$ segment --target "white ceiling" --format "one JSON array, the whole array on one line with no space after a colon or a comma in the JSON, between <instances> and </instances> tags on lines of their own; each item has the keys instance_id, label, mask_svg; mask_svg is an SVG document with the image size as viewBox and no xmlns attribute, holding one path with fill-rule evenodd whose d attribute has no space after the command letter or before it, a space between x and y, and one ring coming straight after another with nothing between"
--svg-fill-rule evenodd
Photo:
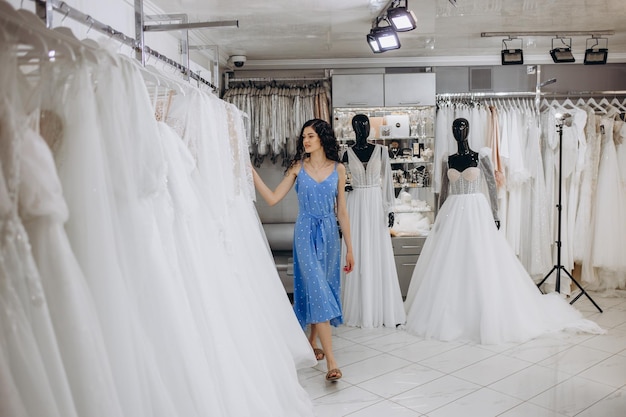
<instances>
[{"instance_id":1,"label":"white ceiling","mask_svg":"<svg viewBox=\"0 0 626 417\"><path fill-rule=\"evenodd\" d=\"M626 62L626 2L622 0L456 0L456 7L448 0L408 0L408 6L418 17L418 29L400 34L401 49L373 55L364 38L370 29L372 21L386 4L388 0L151 0L166 13L186 13L190 22L205 21L238 20L240 26L193 30L192 43L204 43L218 46L223 64L229 55L246 55L245 69L324 68L393 66L490 65L499 64L503 37L482 37L481 32L532 32L599 31L612 30L616 34L608 36L609 62ZM550 63L551 36L526 36L522 37L525 63L530 64ZM578 62L582 62L587 36L572 36L572 48Z\"/></svg>"}]
</instances>

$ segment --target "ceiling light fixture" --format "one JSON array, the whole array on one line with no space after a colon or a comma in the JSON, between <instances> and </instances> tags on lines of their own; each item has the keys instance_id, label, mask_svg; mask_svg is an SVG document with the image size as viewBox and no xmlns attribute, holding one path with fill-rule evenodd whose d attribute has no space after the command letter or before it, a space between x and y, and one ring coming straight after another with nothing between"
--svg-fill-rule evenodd
<instances>
[{"instance_id":1,"label":"ceiling light fixture","mask_svg":"<svg viewBox=\"0 0 626 417\"><path fill-rule=\"evenodd\" d=\"M371 28L370 34L367 36L368 42L374 53L384 52L390 50L399 49L401 46L400 41L395 30L390 26L377 27ZM375 39L375 45L372 43Z\"/></svg>"},{"instance_id":2,"label":"ceiling light fixture","mask_svg":"<svg viewBox=\"0 0 626 417\"><path fill-rule=\"evenodd\" d=\"M397 32L409 31L415 29L417 20L413 12L408 10L408 0L389 0L373 21L370 33L366 35L366 39L370 47L374 53L379 53L395 49L399 49L401 46ZM386 22L386 26L379 26L382 21Z\"/></svg>"},{"instance_id":3,"label":"ceiling light fixture","mask_svg":"<svg viewBox=\"0 0 626 417\"><path fill-rule=\"evenodd\" d=\"M501 53L501 61L502 65L521 65L524 63L523 56L523 51L521 48L523 43L522 39L514 38L510 38L508 39L503 39L502 42L503 47ZM520 48L512 49L508 47L507 42L513 41L515 40L520 41Z\"/></svg>"},{"instance_id":4,"label":"ceiling light fixture","mask_svg":"<svg viewBox=\"0 0 626 417\"><path fill-rule=\"evenodd\" d=\"M380 47L377 40L376 36L372 33L373 29L371 30L369 34L366 35L367 42L374 53L381 53Z\"/></svg>"},{"instance_id":5,"label":"ceiling light fixture","mask_svg":"<svg viewBox=\"0 0 626 417\"><path fill-rule=\"evenodd\" d=\"M586 40L586 48L584 60L584 65L601 65L606 64L608 55L608 39L594 36L591 38ZM600 47L600 43L601 39L604 43L605 47ZM589 47L590 41L596 43L590 46Z\"/></svg>"},{"instance_id":6,"label":"ceiling light fixture","mask_svg":"<svg viewBox=\"0 0 626 417\"><path fill-rule=\"evenodd\" d=\"M566 38L561 37L557 37L552 39L552 49L549 51L554 63L572 63L576 61L571 51L571 38L567 38L569 43L564 42ZM560 41L564 46L554 48L554 41L556 40Z\"/></svg>"},{"instance_id":7,"label":"ceiling light fixture","mask_svg":"<svg viewBox=\"0 0 626 417\"><path fill-rule=\"evenodd\" d=\"M387 19L393 27L396 32L402 32L414 30L416 26L417 19L412 11L408 10L408 0L404 0L404 6L400 6L400 1L396 2L397 4L387 10Z\"/></svg>"}]
</instances>

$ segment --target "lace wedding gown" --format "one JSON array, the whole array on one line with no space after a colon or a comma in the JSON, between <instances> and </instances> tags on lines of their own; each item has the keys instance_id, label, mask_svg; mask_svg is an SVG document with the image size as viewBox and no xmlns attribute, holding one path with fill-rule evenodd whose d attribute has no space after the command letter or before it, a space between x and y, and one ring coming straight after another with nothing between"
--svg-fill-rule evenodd
<instances>
[{"instance_id":1,"label":"lace wedding gown","mask_svg":"<svg viewBox=\"0 0 626 417\"><path fill-rule=\"evenodd\" d=\"M488 180L491 200L495 202L495 182L488 156L482 156L478 167L470 167L461 172L448 168L447 160L443 163L442 205L415 267L405 303L407 311L407 331L423 337L447 341L460 340L486 344L495 344L524 341L548 332L567 330L603 333L602 329L593 322L587 320L558 293L542 294L524 268L508 244L505 237L495 226L492 208L482 191L484 181ZM449 180L450 194L446 199Z\"/></svg>"},{"instance_id":2,"label":"lace wedding gown","mask_svg":"<svg viewBox=\"0 0 626 417\"><path fill-rule=\"evenodd\" d=\"M394 198L387 149L381 145L376 145L369 160L364 164L351 148L347 148L348 162L353 190L347 193L346 202L349 215L355 262L353 271L349 274L342 273L342 301L345 325L372 328L384 326L393 328L399 324L403 324L406 318L396 268L390 234L387 225L390 208ZM343 246L342 260L345 255L345 244Z\"/></svg>"}]
</instances>

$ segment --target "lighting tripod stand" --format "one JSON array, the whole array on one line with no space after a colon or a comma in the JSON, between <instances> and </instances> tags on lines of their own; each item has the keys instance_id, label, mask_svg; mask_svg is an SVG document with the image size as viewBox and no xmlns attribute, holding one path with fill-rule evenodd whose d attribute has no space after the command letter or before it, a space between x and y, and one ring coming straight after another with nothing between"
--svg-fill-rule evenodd
<instances>
[{"instance_id":1,"label":"lighting tripod stand","mask_svg":"<svg viewBox=\"0 0 626 417\"><path fill-rule=\"evenodd\" d=\"M603 311L589 295L580 284L567 270L561 263L561 228L562 206L562 150L563 128L564 124L571 127L571 116L568 112L564 114L556 114L559 139L559 159L558 192L558 204L556 205L558 212L558 231L556 244L557 246L557 263L550 271L537 285L541 292L541 286L553 272L556 272L555 289L556 292L560 293L560 285L561 271L563 271L580 290L581 292L569 303L572 304L576 301L584 294L602 314Z\"/></svg>"}]
</instances>

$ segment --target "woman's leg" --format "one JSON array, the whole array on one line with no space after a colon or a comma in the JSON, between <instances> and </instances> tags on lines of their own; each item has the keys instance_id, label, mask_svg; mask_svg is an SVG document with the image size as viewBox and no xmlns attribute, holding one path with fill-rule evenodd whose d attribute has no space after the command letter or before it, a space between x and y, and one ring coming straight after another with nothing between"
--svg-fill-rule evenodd
<instances>
[{"instance_id":1,"label":"woman's leg","mask_svg":"<svg viewBox=\"0 0 626 417\"><path fill-rule=\"evenodd\" d=\"M312 324L312 333L314 332L319 338L326 357L327 365L327 369L330 371L338 368L337 364L335 360L334 355L332 348L332 330L329 321L320 323Z\"/></svg>"},{"instance_id":2,"label":"woman's leg","mask_svg":"<svg viewBox=\"0 0 626 417\"><path fill-rule=\"evenodd\" d=\"M310 327L310 333L308 339L312 348L313 348L315 356L318 361L324 359L325 355L325 353L323 349L319 349L318 346L317 342L318 334L315 324L311 324Z\"/></svg>"}]
</instances>

